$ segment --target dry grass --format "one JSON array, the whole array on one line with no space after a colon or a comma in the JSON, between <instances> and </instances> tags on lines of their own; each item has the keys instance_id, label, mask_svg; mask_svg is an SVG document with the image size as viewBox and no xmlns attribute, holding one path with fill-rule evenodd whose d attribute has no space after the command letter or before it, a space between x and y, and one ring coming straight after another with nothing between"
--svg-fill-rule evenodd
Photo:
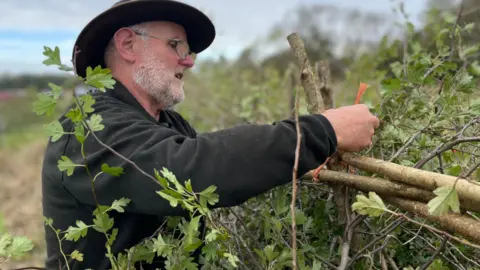
<instances>
[{"instance_id":1,"label":"dry grass","mask_svg":"<svg viewBox=\"0 0 480 270\"><path fill-rule=\"evenodd\" d=\"M44 267L45 249L43 223L42 217L41 168L45 144L45 140L32 142L18 150L14 149L0 151L0 212L3 216L5 228L8 232L14 235L22 235L26 236L34 242L34 248L29 256L24 258L20 261L10 261L0 265L0 269L10 269L18 267L36 266L39 267Z\"/></svg>"}]
</instances>

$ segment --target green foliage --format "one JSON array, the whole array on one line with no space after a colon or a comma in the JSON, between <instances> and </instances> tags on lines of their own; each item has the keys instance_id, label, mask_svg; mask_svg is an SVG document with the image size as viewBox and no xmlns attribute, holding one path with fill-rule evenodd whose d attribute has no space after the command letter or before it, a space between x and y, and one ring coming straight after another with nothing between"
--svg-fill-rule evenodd
<instances>
[{"instance_id":1,"label":"green foliage","mask_svg":"<svg viewBox=\"0 0 480 270\"><path fill-rule=\"evenodd\" d=\"M434 191L434 194L437 195L435 198L430 201L427 205L429 209L429 214L437 216L442 215L449 212L449 209L456 213L460 213L460 205L457 193L455 188L449 187L440 187Z\"/></svg>"},{"instance_id":2,"label":"green foliage","mask_svg":"<svg viewBox=\"0 0 480 270\"><path fill-rule=\"evenodd\" d=\"M359 214L364 215L368 215L372 217L377 217L381 215L387 209L382 200L378 195L373 192L369 192L369 197L368 198L363 195L357 195L357 200L356 202L352 204L352 210L357 211Z\"/></svg>"},{"instance_id":3,"label":"green foliage","mask_svg":"<svg viewBox=\"0 0 480 270\"><path fill-rule=\"evenodd\" d=\"M374 145L363 154L405 165L455 176L461 176L478 163L478 147L473 143L451 143L462 138L479 136L480 103L477 77L480 73L479 45L465 38L478 26L470 22L457 24L453 13L431 11L424 26L420 30L407 20L404 25L406 38L399 39L386 36L374 47L348 61L344 83L333 85L337 106L352 104L360 81L367 82L370 86L362 99L381 120L381 124L374 138ZM150 263L155 256L166 258L167 269L230 269L234 268L255 269L283 269L292 267L291 237L295 232L297 239L298 269L325 269L325 261L337 266L342 258L342 241L345 236L345 221L341 220L333 198L325 185L300 182L294 218L290 206L291 189L289 185L276 188L237 207L211 210L219 199L214 185L202 191L193 191L191 179L179 180L166 168L157 168L152 176L160 188L155 192L173 207L185 209L187 216L169 218L164 226L177 234L158 233L119 254L113 254L111 248L118 234L113 213L124 213L131 202L129 198L118 198L109 205L98 205L90 222L78 221L63 232L54 228L54 221L45 216L45 224L55 232L59 241L81 241L93 230L102 233L106 240L105 252L114 269L127 269L137 262ZM259 66L245 56L235 65L222 60L200 66L199 71L190 75L186 85L189 97L178 109L199 131L212 131L237 124L250 123L266 124L291 116L291 93L302 88L299 83L292 84L283 53ZM428 261L441 242L441 237L416 225L405 222L359 255L353 269L380 268L380 253L391 258L399 269L416 269ZM367 245L393 225L391 216L404 216L398 209L390 210L378 194L357 193L354 201L348 202L347 209L365 218L356 229L359 245ZM66 117L76 125L72 133L65 132L59 122L49 118L44 128L51 141L57 141L65 135L73 135L82 145L89 136L106 128L102 123L102 117L93 110L95 102L90 94L74 98L75 106L67 112ZM433 261L428 269L454 269L458 263L466 269L475 269L469 258L476 258L480 256L477 250L452 242L447 245L445 251ZM461 205L455 187L440 187L434 191L435 196L427 205L430 214L440 216L448 212L459 213ZM51 83L49 92L39 93L33 105L33 112L39 116L55 116L66 87ZM89 67L85 78L74 79L105 92L112 88L115 83L108 69ZM89 169L85 164L76 164L67 156L62 156L58 163L58 169L70 175L81 169ZM52 49L45 47L46 65L53 65L64 71L72 70L61 63L58 48ZM114 176L123 175L124 169L113 164L101 164L101 171L91 177L93 183L104 173ZM82 262L83 254L75 249L69 254L62 253L64 260L73 259ZM469 174L470 181L480 180L480 169ZM302 92L300 114L307 114L305 100ZM200 262L194 262L192 253L199 250L202 255ZM203 222L206 227L205 238L201 237L199 229ZM350 256L360 251L352 245ZM292 218L296 221L296 232L292 230ZM281 63L282 69L268 63ZM420 223L429 223L422 219L414 218ZM205 96L204 89L214 94Z\"/></svg>"},{"instance_id":4,"label":"green foliage","mask_svg":"<svg viewBox=\"0 0 480 270\"><path fill-rule=\"evenodd\" d=\"M12 258L17 259L21 258L26 255L26 253L33 249L33 243L27 237L23 236L13 236L6 232L2 232L4 233L0 233L0 264L3 263Z\"/></svg>"}]
</instances>

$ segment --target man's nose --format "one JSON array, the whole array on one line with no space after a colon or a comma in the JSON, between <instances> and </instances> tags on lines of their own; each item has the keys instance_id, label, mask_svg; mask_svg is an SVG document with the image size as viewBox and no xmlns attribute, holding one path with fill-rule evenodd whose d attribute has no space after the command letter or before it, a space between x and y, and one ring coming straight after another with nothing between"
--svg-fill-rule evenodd
<instances>
[{"instance_id":1,"label":"man's nose","mask_svg":"<svg viewBox=\"0 0 480 270\"><path fill-rule=\"evenodd\" d=\"M188 54L186 58L182 60L181 58L180 63L180 64L187 67L188 68L190 68L194 66L194 62L195 62L192 56Z\"/></svg>"}]
</instances>

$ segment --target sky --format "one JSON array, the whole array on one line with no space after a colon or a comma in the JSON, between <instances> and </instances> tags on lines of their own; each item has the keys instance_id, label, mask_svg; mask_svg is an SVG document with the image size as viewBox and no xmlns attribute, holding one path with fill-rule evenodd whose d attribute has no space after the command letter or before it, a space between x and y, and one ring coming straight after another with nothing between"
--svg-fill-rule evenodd
<instances>
[{"instance_id":1,"label":"sky","mask_svg":"<svg viewBox=\"0 0 480 270\"><path fill-rule=\"evenodd\" d=\"M69 65L72 47L77 36L85 24L90 20L113 4L115 0L0 0L0 73L18 74L23 73L49 73L56 72L56 68L43 66L43 46L53 47L58 46L61 52L62 61ZM329 4L362 11L375 11L391 13L396 1L392 0L368 0L364 1L352 0L183 0L183 2L193 5L208 14L216 26L217 36L211 47L198 56L201 59L213 58L223 55L227 57L235 57L246 46L254 42L257 38L267 34L273 25L282 22L283 16L290 10L300 4ZM403 0L406 12L410 14L415 23L420 12L424 10L426 0Z\"/></svg>"}]
</instances>

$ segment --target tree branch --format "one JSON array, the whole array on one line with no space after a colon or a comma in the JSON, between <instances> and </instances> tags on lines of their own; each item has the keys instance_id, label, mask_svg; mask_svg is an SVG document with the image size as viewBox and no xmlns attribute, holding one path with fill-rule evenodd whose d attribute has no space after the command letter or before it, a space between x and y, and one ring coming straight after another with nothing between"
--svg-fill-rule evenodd
<instances>
[{"instance_id":1,"label":"tree branch","mask_svg":"<svg viewBox=\"0 0 480 270\"><path fill-rule=\"evenodd\" d=\"M458 177L451 176L409 167L400 165L393 163L368 157L358 156L351 153L342 153L341 157L344 162L354 167L373 173L382 175L393 180L432 191L439 187L445 186L449 187L453 187L456 181L458 180L455 187L458 194L459 198L472 204L480 205L480 186L472 183L465 179L458 179Z\"/></svg>"},{"instance_id":2,"label":"tree branch","mask_svg":"<svg viewBox=\"0 0 480 270\"><path fill-rule=\"evenodd\" d=\"M400 197L414 200L422 202L428 202L436 196L431 191L422 189L417 187L397 182L394 182L383 178L362 176L353 174L328 170L321 170L318 175L318 179L320 182L333 183L340 183L342 184L364 192L368 192L372 191L384 196ZM480 205L466 200L460 200L462 209L480 212ZM313 172L311 171L301 178L303 179L311 179ZM309 185L319 185L314 182Z\"/></svg>"},{"instance_id":3,"label":"tree branch","mask_svg":"<svg viewBox=\"0 0 480 270\"><path fill-rule=\"evenodd\" d=\"M477 137L465 137L456 139L450 142L448 142L438 147L433 151L426 156L415 164L415 168L419 169L425 165L425 164L436 156L444 152L449 150L456 145L461 143L468 142L479 142L480 140L480 136L475 136Z\"/></svg>"},{"instance_id":4,"label":"tree branch","mask_svg":"<svg viewBox=\"0 0 480 270\"><path fill-rule=\"evenodd\" d=\"M480 243L480 222L460 214L449 213L439 216L430 215L426 204L409 200L385 196L381 198L387 202L392 204L406 211L413 212L431 221L439 223L442 226L449 231L452 231L461 235L472 242L466 241L441 230L425 224L420 223L407 217L405 217L408 221L420 226L422 226L430 230L449 237L451 239L462 244L478 249L480 249L480 245L474 244L472 243ZM398 216L403 216L403 214L391 213Z\"/></svg>"}]
</instances>

